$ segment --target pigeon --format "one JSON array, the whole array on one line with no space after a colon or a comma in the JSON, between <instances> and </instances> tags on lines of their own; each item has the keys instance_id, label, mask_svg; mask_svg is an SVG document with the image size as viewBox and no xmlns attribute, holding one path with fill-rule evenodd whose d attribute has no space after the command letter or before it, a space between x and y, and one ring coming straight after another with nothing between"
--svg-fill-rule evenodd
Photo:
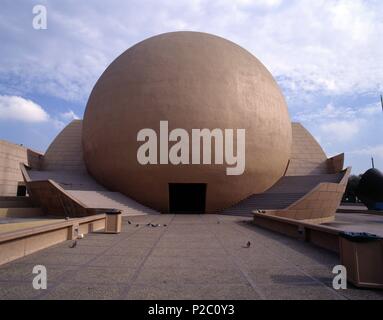
<instances>
[{"instance_id":1,"label":"pigeon","mask_svg":"<svg viewBox=\"0 0 383 320\"><path fill-rule=\"evenodd\" d=\"M127 220L129 221L127 221L130 226L131 222L132 221Z\"/></svg>"},{"instance_id":2,"label":"pigeon","mask_svg":"<svg viewBox=\"0 0 383 320\"><path fill-rule=\"evenodd\" d=\"M162 225L165 227L167 227L167 224Z\"/></svg>"},{"instance_id":3,"label":"pigeon","mask_svg":"<svg viewBox=\"0 0 383 320\"><path fill-rule=\"evenodd\" d=\"M243 246L243 248L250 248L251 244L251 243L249 240L246 245L247 246Z\"/></svg>"},{"instance_id":4,"label":"pigeon","mask_svg":"<svg viewBox=\"0 0 383 320\"><path fill-rule=\"evenodd\" d=\"M139 224L136 224L136 227L139 227Z\"/></svg>"},{"instance_id":5,"label":"pigeon","mask_svg":"<svg viewBox=\"0 0 383 320\"><path fill-rule=\"evenodd\" d=\"M75 239L72 244L71 243L70 248L75 248L77 244L77 242Z\"/></svg>"}]
</instances>

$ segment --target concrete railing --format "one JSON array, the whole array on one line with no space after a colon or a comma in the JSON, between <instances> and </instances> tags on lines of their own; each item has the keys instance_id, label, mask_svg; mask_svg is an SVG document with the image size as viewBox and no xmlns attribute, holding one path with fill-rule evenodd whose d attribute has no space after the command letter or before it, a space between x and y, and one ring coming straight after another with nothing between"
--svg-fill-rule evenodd
<instances>
[{"instance_id":1,"label":"concrete railing","mask_svg":"<svg viewBox=\"0 0 383 320\"><path fill-rule=\"evenodd\" d=\"M30 197L34 205L41 208L44 213L57 216L68 217L83 217L93 215L95 214L95 209L89 207L71 195L57 183L55 181L51 180L32 181L28 173L27 166L20 162L20 168Z\"/></svg>"},{"instance_id":2,"label":"concrete railing","mask_svg":"<svg viewBox=\"0 0 383 320\"><path fill-rule=\"evenodd\" d=\"M33 202L38 206L47 214L66 217L82 217L94 214L91 208L89 208L78 200L73 197L68 193L57 183L51 180L45 180L43 181L33 181L27 182L27 188Z\"/></svg>"},{"instance_id":3,"label":"concrete railing","mask_svg":"<svg viewBox=\"0 0 383 320\"><path fill-rule=\"evenodd\" d=\"M42 180L32 181L29 176L26 165L20 162L20 168L30 197L33 203L38 207L42 209L45 214L62 217L84 217L115 210L115 208L91 208L74 197L56 182L52 180Z\"/></svg>"},{"instance_id":4,"label":"concrete railing","mask_svg":"<svg viewBox=\"0 0 383 320\"><path fill-rule=\"evenodd\" d=\"M271 216L254 212L254 216L253 220L256 225L285 235L294 238L309 242L315 245L334 252L339 252L339 235L340 231L334 228L313 224L283 217Z\"/></svg>"}]
</instances>

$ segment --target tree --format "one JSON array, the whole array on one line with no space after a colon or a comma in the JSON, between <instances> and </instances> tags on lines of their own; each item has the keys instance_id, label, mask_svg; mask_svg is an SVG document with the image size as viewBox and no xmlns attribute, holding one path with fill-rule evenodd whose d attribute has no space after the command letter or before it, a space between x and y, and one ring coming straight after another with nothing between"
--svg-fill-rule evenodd
<instances>
[{"instance_id":1,"label":"tree","mask_svg":"<svg viewBox=\"0 0 383 320\"><path fill-rule=\"evenodd\" d=\"M361 177L361 175L351 175L348 180L348 184L347 184L345 192L342 201L345 202L355 203L358 202L358 199L356 195L356 190L359 184Z\"/></svg>"}]
</instances>

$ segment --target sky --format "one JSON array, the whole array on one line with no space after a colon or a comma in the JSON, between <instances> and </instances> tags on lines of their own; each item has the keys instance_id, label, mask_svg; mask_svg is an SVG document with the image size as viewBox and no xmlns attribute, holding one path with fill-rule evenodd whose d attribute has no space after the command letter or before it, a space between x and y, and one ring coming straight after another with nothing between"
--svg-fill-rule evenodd
<instances>
[{"instance_id":1,"label":"sky","mask_svg":"<svg viewBox=\"0 0 383 320\"><path fill-rule=\"evenodd\" d=\"M362 173L371 167L371 157L374 157L376 167L383 170L383 114L379 96L383 91L383 1L377 0L162 0L94 0L90 1L68 0L2 0L0 8L0 138L44 152L61 129L73 119L82 118L89 95L95 83L105 69L117 56L136 43L154 35L174 31L197 31L211 33L235 42L259 58L275 77L286 98L291 119L302 123L320 143L329 157L345 152L347 166L352 166L354 174ZM47 29L33 29L34 5L44 5L47 13Z\"/></svg>"}]
</instances>

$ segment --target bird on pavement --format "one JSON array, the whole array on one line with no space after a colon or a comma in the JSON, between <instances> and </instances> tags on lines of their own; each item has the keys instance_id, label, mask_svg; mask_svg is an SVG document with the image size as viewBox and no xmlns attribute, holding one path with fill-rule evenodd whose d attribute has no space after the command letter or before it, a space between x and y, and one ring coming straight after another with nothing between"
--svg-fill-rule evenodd
<instances>
[{"instance_id":1,"label":"bird on pavement","mask_svg":"<svg viewBox=\"0 0 383 320\"><path fill-rule=\"evenodd\" d=\"M247 246L243 246L243 248L250 248L251 244L251 243L249 240L246 245Z\"/></svg>"},{"instance_id":2,"label":"bird on pavement","mask_svg":"<svg viewBox=\"0 0 383 320\"><path fill-rule=\"evenodd\" d=\"M75 239L72 244L71 243L70 248L75 248L77 244L77 242Z\"/></svg>"}]
</instances>

